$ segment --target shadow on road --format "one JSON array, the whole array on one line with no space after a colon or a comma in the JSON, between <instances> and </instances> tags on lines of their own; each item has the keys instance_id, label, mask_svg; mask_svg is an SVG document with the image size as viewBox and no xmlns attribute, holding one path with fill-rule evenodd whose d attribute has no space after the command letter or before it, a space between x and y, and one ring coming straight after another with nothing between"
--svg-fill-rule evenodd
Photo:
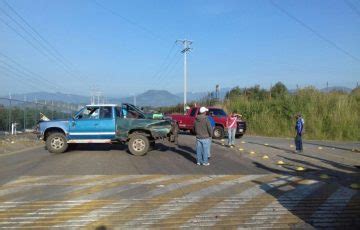
<instances>
[{"instance_id":1,"label":"shadow on road","mask_svg":"<svg viewBox=\"0 0 360 230\"><path fill-rule=\"evenodd\" d=\"M192 148L184 145L180 145L180 144L176 146L170 147L161 143L156 143L155 147L154 149L158 151L166 151L170 150L175 153L181 156L192 163L196 164L197 160L196 162L195 150Z\"/></svg>"},{"instance_id":2,"label":"shadow on road","mask_svg":"<svg viewBox=\"0 0 360 230\"><path fill-rule=\"evenodd\" d=\"M100 144L96 143L98 144L70 144L67 152L75 151L103 151L118 150L123 151L127 150L127 145L121 144Z\"/></svg>"},{"instance_id":3,"label":"shadow on road","mask_svg":"<svg viewBox=\"0 0 360 230\"><path fill-rule=\"evenodd\" d=\"M265 147L269 147L274 149L281 150L287 153L294 153L294 151L290 149L280 147L272 145L271 146L270 144ZM256 142L250 141L246 142L252 144L263 146L264 146L264 144Z\"/></svg>"},{"instance_id":4,"label":"shadow on road","mask_svg":"<svg viewBox=\"0 0 360 230\"><path fill-rule=\"evenodd\" d=\"M315 168L309 171L298 171L294 168L284 166L287 170L281 168L277 169L269 167L261 163L252 162L257 167L288 178L295 177L300 183L295 186L291 186L292 182L288 182L279 186L268 188L264 187L262 182L256 181L265 192L275 198L278 203L293 215L304 221L301 225L288 226L291 228L310 228L308 227L323 228L354 229L359 229L360 225L360 220L359 216L360 208L360 194L358 190L350 189L350 184L360 180L360 170L352 167L341 165L335 162L328 161L328 163L338 167L353 172L349 173L333 169L318 166L302 160L291 159L291 160L309 167ZM332 201L328 201L329 197L340 189L342 189L342 195L332 197ZM308 184L300 181L313 180L313 182ZM320 175L327 175L330 177L323 177ZM290 160L290 158L284 157L284 159ZM331 218L326 218L326 216L331 216ZM320 214L316 213L318 210Z\"/></svg>"},{"instance_id":5,"label":"shadow on road","mask_svg":"<svg viewBox=\"0 0 360 230\"><path fill-rule=\"evenodd\" d=\"M324 144L320 144L312 142L307 141L303 141L304 144L312 145L316 146L325 147L336 149L348 151L352 152L352 149L348 148L341 147L333 145Z\"/></svg>"}]
</instances>

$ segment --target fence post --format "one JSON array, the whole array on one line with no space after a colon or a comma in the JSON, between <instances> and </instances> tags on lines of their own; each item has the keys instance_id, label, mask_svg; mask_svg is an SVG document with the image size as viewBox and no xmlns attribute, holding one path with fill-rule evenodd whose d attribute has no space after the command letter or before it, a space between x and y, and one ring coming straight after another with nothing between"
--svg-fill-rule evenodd
<instances>
[{"instance_id":1,"label":"fence post","mask_svg":"<svg viewBox=\"0 0 360 230\"><path fill-rule=\"evenodd\" d=\"M9 127L8 128L10 134L11 132L11 127L12 129L11 124L11 119L12 121L11 115L12 117L11 108L11 103L12 105L11 100L11 95L9 92L9 106L8 119L8 123Z\"/></svg>"},{"instance_id":2,"label":"fence post","mask_svg":"<svg viewBox=\"0 0 360 230\"><path fill-rule=\"evenodd\" d=\"M51 104L52 112L52 116L51 120L55 119L54 118L54 104L52 100Z\"/></svg>"}]
</instances>

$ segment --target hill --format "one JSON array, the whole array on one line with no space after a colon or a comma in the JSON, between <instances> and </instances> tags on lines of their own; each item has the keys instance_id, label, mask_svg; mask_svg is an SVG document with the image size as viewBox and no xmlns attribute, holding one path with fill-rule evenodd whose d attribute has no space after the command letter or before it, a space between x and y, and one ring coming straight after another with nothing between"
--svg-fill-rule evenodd
<instances>
[{"instance_id":1,"label":"hill","mask_svg":"<svg viewBox=\"0 0 360 230\"><path fill-rule=\"evenodd\" d=\"M145 92L136 96L136 104L139 106L154 106L152 107L166 106L175 105L181 102L181 98L165 90L149 90ZM128 97L120 99L120 101L124 102L133 103L134 101L134 97Z\"/></svg>"}]
</instances>

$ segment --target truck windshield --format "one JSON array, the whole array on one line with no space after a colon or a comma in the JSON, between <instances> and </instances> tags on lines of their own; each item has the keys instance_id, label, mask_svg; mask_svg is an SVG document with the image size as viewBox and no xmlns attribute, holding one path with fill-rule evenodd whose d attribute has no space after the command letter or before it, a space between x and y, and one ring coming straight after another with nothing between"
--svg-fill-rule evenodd
<instances>
[{"instance_id":1,"label":"truck windshield","mask_svg":"<svg viewBox=\"0 0 360 230\"><path fill-rule=\"evenodd\" d=\"M209 109L209 114L215 116L227 116L227 115L224 110L220 109Z\"/></svg>"},{"instance_id":2,"label":"truck windshield","mask_svg":"<svg viewBox=\"0 0 360 230\"><path fill-rule=\"evenodd\" d=\"M123 107L125 107L127 111L127 117L130 118L137 118L144 119L145 117L145 116L144 112L137 107L131 104L123 104Z\"/></svg>"},{"instance_id":3,"label":"truck windshield","mask_svg":"<svg viewBox=\"0 0 360 230\"><path fill-rule=\"evenodd\" d=\"M76 114L75 119L98 119L99 117L99 107L86 107L81 110Z\"/></svg>"}]
</instances>

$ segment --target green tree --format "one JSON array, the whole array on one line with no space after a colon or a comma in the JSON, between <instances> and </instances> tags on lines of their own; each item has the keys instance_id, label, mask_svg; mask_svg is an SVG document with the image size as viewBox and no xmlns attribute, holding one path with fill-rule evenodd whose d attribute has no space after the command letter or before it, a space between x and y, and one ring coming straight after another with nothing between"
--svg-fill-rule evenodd
<instances>
[{"instance_id":1,"label":"green tree","mask_svg":"<svg viewBox=\"0 0 360 230\"><path fill-rule=\"evenodd\" d=\"M288 90L286 86L282 83L281 82L277 82L273 87L272 86L270 90L271 92L271 96L275 98L284 97L287 93L288 95Z\"/></svg>"}]
</instances>

